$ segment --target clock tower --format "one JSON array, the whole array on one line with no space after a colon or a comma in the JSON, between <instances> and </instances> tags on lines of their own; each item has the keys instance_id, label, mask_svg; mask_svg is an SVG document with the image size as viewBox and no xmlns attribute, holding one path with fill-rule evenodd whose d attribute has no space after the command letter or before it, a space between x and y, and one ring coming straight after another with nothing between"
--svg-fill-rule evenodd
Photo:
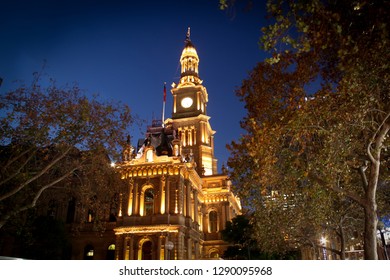
<instances>
[{"instance_id":1,"label":"clock tower","mask_svg":"<svg viewBox=\"0 0 390 280\"><path fill-rule=\"evenodd\" d=\"M195 47L190 38L190 29L188 29L187 35L185 41L185 45L180 58L181 70L181 75L178 84L173 83L171 91L173 98L172 120L165 120L169 123L171 122L174 128L178 131L179 137L182 143L182 154L192 155L197 165L197 172L203 176L208 175L212 175L217 173L217 160L214 156L214 136L215 132L211 127L209 121L210 117L207 114L208 93L206 87L202 85L203 81L200 79L198 70L199 62L199 58Z\"/></svg>"}]
</instances>

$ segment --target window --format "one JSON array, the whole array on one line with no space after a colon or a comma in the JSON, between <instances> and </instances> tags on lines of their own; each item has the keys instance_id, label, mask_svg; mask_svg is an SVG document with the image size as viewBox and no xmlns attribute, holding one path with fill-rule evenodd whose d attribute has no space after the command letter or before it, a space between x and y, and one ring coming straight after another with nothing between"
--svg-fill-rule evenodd
<instances>
[{"instance_id":1,"label":"window","mask_svg":"<svg viewBox=\"0 0 390 280\"><path fill-rule=\"evenodd\" d=\"M87 220L88 223L92 223L94 220L94 214L93 210L89 209L88 211Z\"/></svg>"},{"instance_id":2,"label":"window","mask_svg":"<svg viewBox=\"0 0 390 280\"><path fill-rule=\"evenodd\" d=\"M152 242L150 241L145 241L142 245L142 260L152 260Z\"/></svg>"},{"instance_id":3,"label":"window","mask_svg":"<svg viewBox=\"0 0 390 280\"><path fill-rule=\"evenodd\" d=\"M153 215L154 211L154 192L153 188L150 188L146 190L144 196L144 213L146 216L149 215Z\"/></svg>"},{"instance_id":4,"label":"window","mask_svg":"<svg viewBox=\"0 0 390 280\"><path fill-rule=\"evenodd\" d=\"M115 258L115 244L110 244L107 249L107 254L106 259L109 260L114 260Z\"/></svg>"},{"instance_id":5,"label":"window","mask_svg":"<svg viewBox=\"0 0 390 280\"><path fill-rule=\"evenodd\" d=\"M210 233L213 233L218 231L218 226L217 228L218 222L218 215L216 211L214 210L209 212L209 227Z\"/></svg>"},{"instance_id":6,"label":"window","mask_svg":"<svg viewBox=\"0 0 390 280\"><path fill-rule=\"evenodd\" d=\"M146 162L153 162L153 150L151 149L147 151L146 154Z\"/></svg>"},{"instance_id":7,"label":"window","mask_svg":"<svg viewBox=\"0 0 390 280\"><path fill-rule=\"evenodd\" d=\"M213 250L212 252L211 250L210 257L212 259L219 259L219 254L217 250Z\"/></svg>"}]
</instances>

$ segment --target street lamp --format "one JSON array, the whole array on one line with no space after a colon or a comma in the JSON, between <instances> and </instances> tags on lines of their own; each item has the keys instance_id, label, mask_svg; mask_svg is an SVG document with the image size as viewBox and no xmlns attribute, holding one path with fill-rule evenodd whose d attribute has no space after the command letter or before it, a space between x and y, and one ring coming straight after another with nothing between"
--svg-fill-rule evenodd
<instances>
[{"instance_id":1,"label":"street lamp","mask_svg":"<svg viewBox=\"0 0 390 280\"><path fill-rule=\"evenodd\" d=\"M170 260L170 253L171 251L174 247L174 243L171 241L167 241L166 246L166 247L168 251L168 260Z\"/></svg>"},{"instance_id":2,"label":"street lamp","mask_svg":"<svg viewBox=\"0 0 390 280\"><path fill-rule=\"evenodd\" d=\"M327 254L326 245L327 241L326 237L322 236L320 239L320 243L322 246L323 259L326 260L327 260Z\"/></svg>"}]
</instances>

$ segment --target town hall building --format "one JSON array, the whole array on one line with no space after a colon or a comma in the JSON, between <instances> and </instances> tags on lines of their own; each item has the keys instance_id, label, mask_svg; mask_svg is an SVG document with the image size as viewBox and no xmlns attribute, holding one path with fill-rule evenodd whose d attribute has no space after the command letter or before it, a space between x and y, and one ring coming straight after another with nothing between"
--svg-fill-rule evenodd
<instances>
[{"instance_id":1,"label":"town hall building","mask_svg":"<svg viewBox=\"0 0 390 280\"><path fill-rule=\"evenodd\" d=\"M114 186L107 180L108 187L115 193L111 201L111 193L101 201L95 197L91 198L95 205L90 205L70 191L46 190L32 212L37 217L44 217L47 221L61 223L69 240L54 258L76 259L168 260L220 259L229 245L222 240L221 232L225 227L226 223L241 213L240 201L232 191L232 186L224 168L218 173L217 160L214 153L214 137L216 132L212 129L207 111L208 92L199 76L199 57L188 32L180 59L181 73L180 79L172 85L171 92L173 99L171 118L155 121L147 128L146 137L133 146L129 137L124 147L121 161L113 166L122 179ZM11 231L0 236L0 255L17 256L21 247L17 245L17 236ZM40 248L40 250L57 250L57 248ZM79 177L75 178L75 185L79 184ZM164 102L166 97L166 86L164 86ZM25 216L27 222L33 218ZM59 236L55 242L59 245Z\"/></svg>"},{"instance_id":2,"label":"town hall building","mask_svg":"<svg viewBox=\"0 0 390 280\"><path fill-rule=\"evenodd\" d=\"M180 59L181 69L181 77L177 84L173 83L171 91L173 99L172 117L162 121L155 121L147 129L146 138L138 143L138 147L133 147L129 141L124 150L123 161L115 165L127 187L120 195L120 207L115 229L115 259L139 260L144 259L164 260L169 259L215 259L221 257L228 244L221 239L221 231L225 228L225 224L241 212L240 200L232 193L231 184L226 173L218 174L217 163L214 153L214 138L215 132L211 127L207 113L208 93L199 76L199 57L188 32Z\"/></svg>"}]
</instances>

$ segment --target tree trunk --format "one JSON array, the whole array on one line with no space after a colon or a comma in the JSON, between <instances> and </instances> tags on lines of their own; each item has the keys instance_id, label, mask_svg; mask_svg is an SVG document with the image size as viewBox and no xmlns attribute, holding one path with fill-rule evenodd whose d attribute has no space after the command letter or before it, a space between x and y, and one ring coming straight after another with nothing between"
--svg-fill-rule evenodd
<instances>
[{"instance_id":1,"label":"tree trunk","mask_svg":"<svg viewBox=\"0 0 390 280\"><path fill-rule=\"evenodd\" d=\"M376 193L379 175L380 163L379 158L376 156L375 160L371 160L369 179L368 184L365 195L365 200L364 211L365 215L364 238L364 256L366 260L378 260L377 249L377 223L378 221L377 214Z\"/></svg>"},{"instance_id":2,"label":"tree trunk","mask_svg":"<svg viewBox=\"0 0 390 280\"><path fill-rule=\"evenodd\" d=\"M378 222L376 211L376 205L374 204L375 205L370 205L366 207L365 208L365 219L364 242L364 256L366 260L376 260L378 259L377 250L377 220Z\"/></svg>"},{"instance_id":3,"label":"tree trunk","mask_svg":"<svg viewBox=\"0 0 390 280\"><path fill-rule=\"evenodd\" d=\"M383 143L390 129L390 123L387 123L390 116L390 112L379 127L371 141L367 147L367 153L370 160L370 170L368 184L365 193L365 203L364 207L365 215L364 247L364 255L366 260L378 260L377 247L377 221L378 223L377 213L376 194L380 171L380 165L381 151L383 147Z\"/></svg>"},{"instance_id":4,"label":"tree trunk","mask_svg":"<svg viewBox=\"0 0 390 280\"><path fill-rule=\"evenodd\" d=\"M344 229L342 223L339 226L340 233L339 231L340 237L340 258L341 260L345 260L345 234Z\"/></svg>"}]
</instances>

